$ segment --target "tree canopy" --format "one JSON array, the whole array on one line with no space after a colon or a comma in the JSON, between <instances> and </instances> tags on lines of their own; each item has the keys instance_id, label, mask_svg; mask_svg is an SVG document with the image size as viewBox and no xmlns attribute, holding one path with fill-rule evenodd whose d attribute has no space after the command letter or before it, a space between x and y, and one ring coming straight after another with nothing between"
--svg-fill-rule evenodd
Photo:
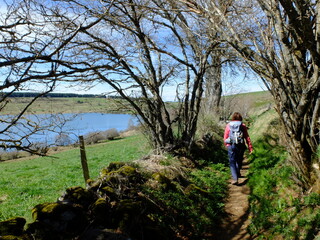
<instances>
[{"instance_id":1,"label":"tree canopy","mask_svg":"<svg viewBox=\"0 0 320 240\"><path fill-rule=\"evenodd\" d=\"M264 0L228 1L222 5L220 1L213 0L209 1L187 1L181 0L190 10L206 17L211 23L211 27L220 33L222 37L247 64L253 70L259 75L273 96L276 104L276 108L284 127L284 134L287 141L287 146L291 156L291 162L297 169L297 181L307 188L310 183L312 159L319 145L319 124L320 102L319 94L320 90L319 67L320 41L319 37L320 31L319 24L320 2L312 0L299 1L291 0Z\"/></svg>"}]
</instances>

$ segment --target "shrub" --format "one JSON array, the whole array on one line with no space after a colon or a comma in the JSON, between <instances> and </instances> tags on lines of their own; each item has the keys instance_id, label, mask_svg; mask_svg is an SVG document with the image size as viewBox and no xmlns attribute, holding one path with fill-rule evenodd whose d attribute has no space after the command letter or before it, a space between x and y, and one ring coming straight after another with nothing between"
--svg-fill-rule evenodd
<instances>
[{"instance_id":1,"label":"shrub","mask_svg":"<svg viewBox=\"0 0 320 240\"><path fill-rule=\"evenodd\" d=\"M72 140L69 135L62 133L58 135L55 138L55 145L60 146L66 146L71 144L72 142Z\"/></svg>"},{"instance_id":2,"label":"shrub","mask_svg":"<svg viewBox=\"0 0 320 240\"><path fill-rule=\"evenodd\" d=\"M85 144L94 144L99 142L100 141L104 140L104 138L102 134L100 133L102 132L93 132L86 134L84 137Z\"/></svg>"},{"instance_id":3,"label":"shrub","mask_svg":"<svg viewBox=\"0 0 320 240\"><path fill-rule=\"evenodd\" d=\"M30 147L30 149L38 153L42 154L46 154L48 152L49 148L45 143L37 142L35 143L33 143Z\"/></svg>"},{"instance_id":4,"label":"shrub","mask_svg":"<svg viewBox=\"0 0 320 240\"><path fill-rule=\"evenodd\" d=\"M93 132L89 133L84 136L84 140L86 144L93 144L97 143L101 141L108 140L112 140L115 138L120 136L119 132L114 128L104 131L100 132Z\"/></svg>"},{"instance_id":5,"label":"shrub","mask_svg":"<svg viewBox=\"0 0 320 240\"><path fill-rule=\"evenodd\" d=\"M109 140L113 140L115 138L120 136L120 135L117 129L113 128L111 129L109 129L101 133L105 139Z\"/></svg>"},{"instance_id":6,"label":"shrub","mask_svg":"<svg viewBox=\"0 0 320 240\"><path fill-rule=\"evenodd\" d=\"M13 151L5 153L5 156L7 160L12 160L20 158L19 157L19 152L17 151Z\"/></svg>"}]
</instances>

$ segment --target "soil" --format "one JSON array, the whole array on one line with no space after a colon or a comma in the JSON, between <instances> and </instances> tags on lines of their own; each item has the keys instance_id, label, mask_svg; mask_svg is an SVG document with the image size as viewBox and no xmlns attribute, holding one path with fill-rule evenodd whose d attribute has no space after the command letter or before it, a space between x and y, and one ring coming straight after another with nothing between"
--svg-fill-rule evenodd
<instances>
[{"instance_id":1,"label":"soil","mask_svg":"<svg viewBox=\"0 0 320 240\"><path fill-rule=\"evenodd\" d=\"M238 185L232 185L230 179L229 190L229 196L225 205L225 210L226 214L219 228L215 232L212 237L212 240L246 240L253 239L248 232L248 228L250 223L249 212L249 205L248 198L250 191L249 187L247 185L247 176L249 164L245 159L241 173L242 177L238 179Z\"/></svg>"}]
</instances>

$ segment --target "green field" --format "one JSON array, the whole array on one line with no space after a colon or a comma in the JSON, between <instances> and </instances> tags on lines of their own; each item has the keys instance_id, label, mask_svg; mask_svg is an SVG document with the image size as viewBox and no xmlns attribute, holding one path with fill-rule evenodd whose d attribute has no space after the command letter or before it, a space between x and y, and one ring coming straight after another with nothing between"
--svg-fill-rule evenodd
<instances>
[{"instance_id":1,"label":"green field","mask_svg":"<svg viewBox=\"0 0 320 240\"><path fill-rule=\"evenodd\" d=\"M20 216L25 217L29 222L31 219L31 210L35 205L46 202L55 202L57 198L63 194L66 188L74 186L85 186L81 166L79 149L74 149L62 152L55 154L50 157L40 157L32 159L23 159L1 162L0 165L0 221L16 216ZM130 161L138 159L149 153L150 150L145 139L141 134L128 137L96 145L86 147L88 163L91 178L95 179L98 177L100 170L106 166L111 162L118 161Z\"/></svg>"},{"instance_id":2,"label":"green field","mask_svg":"<svg viewBox=\"0 0 320 240\"><path fill-rule=\"evenodd\" d=\"M107 98L50 98L44 97L36 100L26 112L26 113L31 114L56 113L81 113L88 112L111 113L115 112L118 113L123 113L129 111L128 106L123 100L118 100ZM8 103L5 108L1 109L0 115L17 114L26 107L26 106L33 98L10 98Z\"/></svg>"},{"instance_id":3,"label":"green field","mask_svg":"<svg viewBox=\"0 0 320 240\"><path fill-rule=\"evenodd\" d=\"M50 157L24 158L15 160L0 162L0 220L4 220L16 216L21 216L31 221L31 209L39 203L56 201L57 198L63 194L66 188L74 186L85 186L80 161L80 153L78 148L54 154ZM92 179L97 178L101 169L114 161L130 161L138 159L147 154L152 150L148 147L146 139L141 135L136 135L120 139L86 147L90 175ZM108 112L115 110L120 105L118 103L101 98L78 98L51 99L43 98L33 106L29 112L40 113L54 112L53 108L62 112ZM264 92L255 93L242 95L241 98L256 102L260 99L265 105L269 102L270 96ZM14 107L16 109L11 109L11 113L16 113L18 109L26 103L28 99L17 98Z\"/></svg>"}]
</instances>

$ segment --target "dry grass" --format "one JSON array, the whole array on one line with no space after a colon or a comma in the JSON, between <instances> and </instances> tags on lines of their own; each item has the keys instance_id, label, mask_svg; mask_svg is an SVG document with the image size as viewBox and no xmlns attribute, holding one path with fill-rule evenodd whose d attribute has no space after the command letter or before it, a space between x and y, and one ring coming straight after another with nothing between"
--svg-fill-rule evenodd
<instances>
[{"instance_id":1,"label":"dry grass","mask_svg":"<svg viewBox=\"0 0 320 240\"><path fill-rule=\"evenodd\" d=\"M261 91L263 92L258 92L246 93L234 95L227 96L223 98L224 104L224 109L223 109L226 114L231 114L234 112L240 112L245 117L255 115L257 111L262 111L262 112L273 107L273 99L271 95L268 91ZM227 116L225 117L229 117L231 116Z\"/></svg>"},{"instance_id":2,"label":"dry grass","mask_svg":"<svg viewBox=\"0 0 320 240\"><path fill-rule=\"evenodd\" d=\"M255 120L253 125L251 129L250 130L250 137L252 141L254 141L258 139L256 138L261 138L261 133L267 133L271 131L272 122L276 120L278 116L275 110L269 110L259 115L259 117ZM281 131L280 130L279 127L277 130ZM260 116L264 115L263 116L263 117Z\"/></svg>"},{"instance_id":3,"label":"dry grass","mask_svg":"<svg viewBox=\"0 0 320 240\"><path fill-rule=\"evenodd\" d=\"M39 99L28 108L27 114L64 113L72 113L95 112L106 113L121 112L129 110L127 109L123 110L122 103L118 100L102 98L48 98L44 97ZM5 108L1 110L0 115L14 115L20 113L33 98L11 98Z\"/></svg>"},{"instance_id":4,"label":"dry grass","mask_svg":"<svg viewBox=\"0 0 320 240\"><path fill-rule=\"evenodd\" d=\"M172 158L170 156L158 155L153 155L151 154L141 159L133 161L145 172L152 173L163 173L172 180L178 176L184 176L186 172L186 169L178 159Z\"/></svg>"}]
</instances>

